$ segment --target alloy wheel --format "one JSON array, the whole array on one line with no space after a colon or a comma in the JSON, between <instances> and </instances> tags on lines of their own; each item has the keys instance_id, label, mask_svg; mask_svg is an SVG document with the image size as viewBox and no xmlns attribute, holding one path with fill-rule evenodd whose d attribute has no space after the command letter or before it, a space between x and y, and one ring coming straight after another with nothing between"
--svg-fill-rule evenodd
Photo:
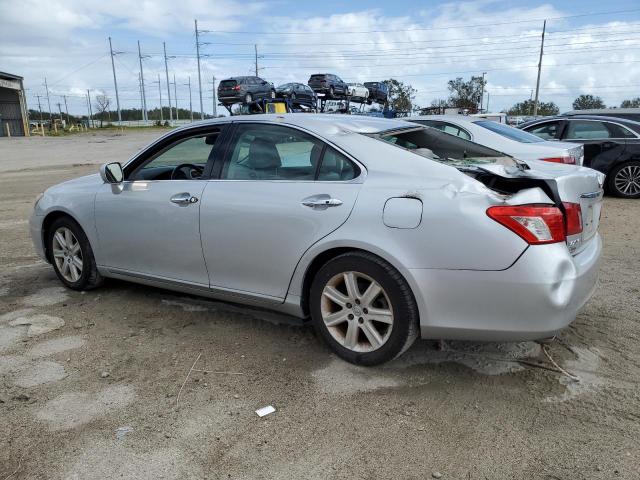
<instances>
[{"instance_id":1,"label":"alloy wheel","mask_svg":"<svg viewBox=\"0 0 640 480\"><path fill-rule=\"evenodd\" d=\"M70 229L66 227L59 227L56 231L53 237L53 245L52 252L55 263L58 270L65 280L69 282L74 283L78 281L82 275L83 265L82 251L79 241Z\"/></svg>"},{"instance_id":2,"label":"alloy wheel","mask_svg":"<svg viewBox=\"0 0 640 480\"><path fill-rule=\"evenodd\" d=\"M380 284L370 277L360 272L349 271L335 275L328 281L323 290L321 300L321 315L327 329L334 339L345 348L357 352L372 352L383 346L389 338L393 327L394 319L392 306L386 293Z\"/></svg>"},{"instance_id":3,"label":"alloy wheel","mask_svg":"<svg viewBox=\"0 0 640 480\"><path fill-rule=\"evenodd\" d=\"M614 179L614 184L617 191L626 196L631 196L640 194L640 166L634 165L627 165L618 171Z\"/></svg>"}]
</instances>

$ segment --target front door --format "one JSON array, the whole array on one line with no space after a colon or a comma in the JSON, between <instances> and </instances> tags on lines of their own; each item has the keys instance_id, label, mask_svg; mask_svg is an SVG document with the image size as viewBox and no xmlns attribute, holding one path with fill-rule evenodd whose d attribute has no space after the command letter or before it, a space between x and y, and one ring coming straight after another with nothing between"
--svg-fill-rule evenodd
<instances>
[{"instance_id":1,"label":"front door","mask_svg":"<svg viewBox=\"0 0 640 480\"><path fill-rule=\"evenodd\" d=\"M203 177L208 162L212 162L216 143L220 136L220 126L208 132L186 137L182 134L174 141L168 140L166 146L136 160L137 165L127 166L125 180L121 186L103 185L96 196L95 215L100 248L98 263L114 271L127 274L188 283L208 287L208 274L202 253L199 217L202 195L206 182Z\"/></svg>"},{"instance_id":2,"label":"front door","mask_svg":"<svg viewBox=\"0 0 640 480\"><path fill-rule=\"evenodd\" d=\"M622 130L619 126L608 122L593 120L578 120L570 119L562 134L562 141L581 143L584 147L584 165L593 168L600 170L607 171L612 164L621 156L625 149L626 145L623 136L618 132Z\"/></svg>"},{"instance_id":3,"label":"front door","mask_svg":"<svg viewBox=\"0 0 640 480\"><path fill-rule=\"evenodd\" d=\"M315 137L295 128L279 125L242 122L238 124L229 147L227 157L217 170L218 180L208 180L201 206L201 230L204 254L209 270L212 288L260 296L272 301L281 301L285 297L295 268L304 252L316 242L342 225L349 216L361 186L359 182L360 168L344 155Z\"/></svg>"}]
</instances>

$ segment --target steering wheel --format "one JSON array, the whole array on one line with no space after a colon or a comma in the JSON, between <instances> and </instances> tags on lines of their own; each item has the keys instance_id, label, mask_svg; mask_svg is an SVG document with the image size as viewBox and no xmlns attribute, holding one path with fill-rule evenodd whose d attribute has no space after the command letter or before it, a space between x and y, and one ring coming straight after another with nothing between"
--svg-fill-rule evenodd
<instances>
[{"instance_id":1,"label":"steering wheel","mask_svg":"<svg viewBox=\"0 0 640 480\"><path fill-rule=\"evenodd\" d=\"M171 180L180 179L197 179L201 177L204 171L204 167L189 163L184 163L176 166L173 170L170 178Z\"/></svg>"}]
</instances>

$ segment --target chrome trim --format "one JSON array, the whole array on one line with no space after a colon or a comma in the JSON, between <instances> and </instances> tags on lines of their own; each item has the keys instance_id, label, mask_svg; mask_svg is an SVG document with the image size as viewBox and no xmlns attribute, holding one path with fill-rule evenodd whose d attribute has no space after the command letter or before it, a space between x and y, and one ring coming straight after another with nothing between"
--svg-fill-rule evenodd
<instances>
[{"instance_id":1,"label":"chrome trim","mask_svg":"<svg viewBox=\"0 0 640 480\"><path fill-rule=\"evenodd\" d=\"M603 196L603 190L599 190L599 191L587 193L584 193L580 195L580 198L590 199L599 198Z\"/></svg>"}]
</instances>

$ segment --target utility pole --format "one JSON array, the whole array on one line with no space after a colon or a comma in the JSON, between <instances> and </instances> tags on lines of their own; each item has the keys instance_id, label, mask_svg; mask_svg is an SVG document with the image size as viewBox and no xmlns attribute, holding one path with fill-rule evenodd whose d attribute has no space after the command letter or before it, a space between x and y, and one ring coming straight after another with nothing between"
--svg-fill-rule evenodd
<instances>
[{"instance_id":1,"label":"utility pole","mask_svg":"<svg viewBox=\"0 0 640 480\"><path fill-rule=\"evenodd\" d=\"M118 114L118 120L120 124L122 122L118 90L115 67L114 57L118 52L114 53L113 51L111 37L108 37L110 49L110 53L111 59L114 84L116 98L116 102Z\"/></svg>"},{"instance_id":2,"label":"utility pole","mask_svg":"<svg viewBox=\"0 0 640 480\"><path fill-rule=\"evenodd\" d=\"M140 41L138 41L139 64L140 68L140 77L142 96L143 120L146 121L148 120L147 108L146 103L146 95L144 83L143 68L142 61L143 57L141 53Z\"/></svg>"},{"instance_id":3,"label":"utility pole","mask_svg":"<svg viewBox=\"0 0 640 480\"><path fill-rule=\"evenodd\" d=\"M144 109L144 105L142 91L142 86L140 78L140 72L138 76L139 86L139 92L140 96L142 120L143 121L145 120Z\"/></svg>"},{"instance_id":4,"label":"utility pole","mask_svg":"<svg viewBox=\"0 0 640 480\"><path fill-rule=\"evenodd\" d=\"M40 114L40 122L42 126L43 121L43 117L42 112L40 100L41 96L40 95L36 95L36 97L38 101L38 106Z\"/></svg>"},{"instance_id":5,"label":"utility pole","mask_svg":"<svg viewBox=\"0 0 640 480\"><path fill-rule=\"evenodd\" d=\"M539 60L537 78L535 96L534 105L533 116L537 116L538 107L539 99L539 88L541 73L542 60L543 58L544 42L546 27L546 19L543 24L543 29L541 39L541 43Z\"/></svg>"},{"instance_id":6,"label":"utility pole","mask_svg":"<svg viewBox=\"0 0 640 480\"><path fill-rule=\"evenodd\" d=\"M62 128L64 129L63 118L61 107L61 103L59 102L58 101L57 105L59 109L60 120Z\"/></svg>"},{"instance_id":7,"label":"utility pole","mask_svg":"<svg viewBox=\"0 0 640 480\"><path fill-rule=\"evenodd\" d=\"M480 104L479 113L482 113L483 102L484 96L484 90L485 78L486 72L483 72L482 75L481 95Z\"/></svg>"},{"instance_id":8,"label":"utility pole","mask_svg":"<svg viewBox=\"0 0 640 480\"><path fill-rule=\"evenodd\" d=\"M176 112L176 121L180 120L179 119L178 107L177 94L177 86L176 82L175 73L173 75L174 95L174 101Z\"/></svg>"},{"instance_id":9,"label":"utility pole","mask_svg":"<svg viewBox=\"0 0 640 480\"><path fill-rule=\"evenodd\" d=\"M46 91L46 96L48 104L49 118L50 122L52 118L52 116L50 100L49 92L46 78L45 76L44 80L44 84Z\"/></svg>"},{"instance_id":10,"label":"utility pole","mask_svg":"<svg viewBox=\"0 0 640 480\"><path fill-rule=\"evenodd\" d=\"M257 44L254 44L255 62L255 76L258 77L258 69L259 71L258 64L258 57Z\"/></svg>"},{"instance_id":11,"label":"utility pole","mask_svg":"<svg viewBox=\"0 0 640 480\"><path fill-rule=\"evenodd\" d=\"M199 91L200 109L201 120L204 119L203 99L202 94L201 69L200 64L200 54L199 49L200 45L199 38L199 34L197 24L197 20L194 20L195 24L196 49L197 55L198 80Z\"/></svg>"},{"instance_id":12,"label":"utility pole","mask_svg":"<svg viewBox=\"0 0 640 480\"><path fill-rule=\"evenodd\" d=\"M190 121L193 122L193 117L192 98L192 93L191 89L190 76L188 76L188 84L185 84L183 85L188 86L189 92L189 105L190 117Z\"/></svg>"},{"instance_id":13,"label":"utility pole","mask_svg":"<svg viewBox=\"0 0 640 480\"><path fill-rule=\"evenodd\" d=\"M64 100L66 116L67 116L67 122L70 122L68 110L67 101L67 97L66 95L62 95L62 96Z\"/></svg>"},{"instance_id":14,"label":"utility pole","mask_svg":"<svg viewBox=\"0 0 640 480\"><path fill-rule=\"evenodd\" d=\"M487 92L487 96L486 111L488 114L489 110L490 93L491 92Z\"/></svg>"},{"instance_id":15,"label":"utility pole","mask_svg":"<svg viewBox=\"0 0 640 480\"><path fill-rule=\"evenodd\" d=\"M158 74L158 79L157 81L159 90L160 110L160 121L162 125L164 122L163 114L162 97L162 90L161 85L160 74ZM157 82L152 82L155 83Z\"/></svg>"},{"instance_id":16,"label":"utility pole","mask_svg":"<svg viewBox=\"0 0 640 480\"><path fill-rule=\"evenodd\" d=\"M167 86L167 90L169 109L169 117L171 123L173 120L172 110L171 103L170 87L168 71L168 67L166 49L166 44L167 43L163 42L164 57L165 67L166 80Z\"/></svg>"},{"instance_id":17,"label":"utility pole","mask_svg":"<svg viewBox=\"0 0 640 480\"><path fill-rule=\"evenodd\" d=\"M92 128L94 128L95 125L94 124L92 112L91 101L90 92L87 88L87 93L88 109L89 115L88 119L90 123Z\"/></svg>"}]
</instances>

